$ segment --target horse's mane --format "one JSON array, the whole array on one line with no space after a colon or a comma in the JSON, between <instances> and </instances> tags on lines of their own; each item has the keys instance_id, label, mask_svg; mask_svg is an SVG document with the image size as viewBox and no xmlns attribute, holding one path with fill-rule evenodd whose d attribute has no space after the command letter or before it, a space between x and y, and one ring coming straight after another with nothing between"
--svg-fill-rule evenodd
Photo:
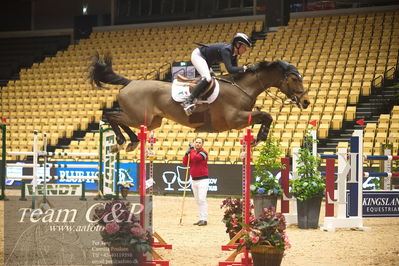
<instances>
[{"instance_id":1,"label":"horse's mane","mask_svg":"<svg viewBox=\"0 0 399 266\"><path fill-rule=\"evenodd\" d=\"M221 77L226 78L224 79L229 79L233 78L235 80L239 80L245 76L248 75L262 71L262 70L276 67L280 67L281 71L287 75L288 74L294 74L300 77L300 75L296 67L283 60L278 60L270 62L268 61L263 61L255 63L252 67L253 71L241 72L239 73L222 75Z\"/></svg>"}]
</instances>

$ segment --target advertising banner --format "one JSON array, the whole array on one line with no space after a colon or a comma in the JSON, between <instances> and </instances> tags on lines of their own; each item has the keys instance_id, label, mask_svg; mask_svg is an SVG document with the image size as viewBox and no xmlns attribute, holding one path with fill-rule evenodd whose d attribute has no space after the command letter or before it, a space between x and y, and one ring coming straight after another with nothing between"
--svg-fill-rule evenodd
<instances>
[{"instance_id":1,"label":"advertising banner","mask_svg":"<svg viewBox=\"0 0 399 266\"><path fill-rule=\"evenodd\" d=\"M36 195L40 195L53 196L82 196L82 184L46 184L45 188L43 184L38 184L36 188ZM26 189L25 189L27 197L28 196L32 196L34 193L34 188L33 184L26 184Z\"/></svg>"},{"instance_id":2,"label":"advertising banner","mask_svg":"<svg viewBox=\"0 0 399 266\"><path fill-rule=\"evenodd\" d=\"M97 190L97 182L92 177L98 177L98 163L94 162L57 162L68 166L68 164L78 165L76 164L93 164L93 168L68 168L70 167L62 168L56 168L56 174L59 178L57 183L64 184L72 184L76 183L85 182L86 184L86 190ZM134 191L138 191L137 170L137 163L120 163L120 172L119 181L124 181L131 182L134 186L129 190ZM73 179L73 177L85 177L88 178L84 180L78 179ZM114 190L117 182L113 182ZM115 178L115 174L111 175ZM116 169L113 170L116 172Z\"/></svg>"},{"instance_id":3,"label":"advertising banner","mask_svg":"<svg viewBox=\"0 0 399 266\"><path fill-rule=\"evenodd\" d=\"M151 239L149 234L153 232L148 223L143 228L138 221L140 216L144 213L144 219L149 221L152 206L146 197L145 204L141 204L140 196L129 196L127 201L99 201L87 196L87 201L80 201L78 197L69 197L67 201L62 197L55 196L51 198L51 207L40 204L42 197L36 196L36 208L31 208L32 197L28 197L28 201L19 201L17 196L10 196L8 201L4 201L4 236L3 257L4 265L77 265L94 266L101 265L105 266L118 265L140 265L141 255L137 250L145 251L148 259L151 260Z\"/></svg>"},{"instance_id":4,"label":"advertising banner","mask_svg":"<svg viewBox=\"0 0 399 266\"><path fill-rule=\"evenodd\" d=\"M371 218L374 217L399 217L399 191L363 191L363 217Z\"/></svg>"},{"instance_id":5,"label":"advertising banner","mask_svg":"<svg viewBox=\"0 0 399 266\"><path fill-rule=\"evenodd\" d=\"M209 164L209 184L208 193L215 195L242 195L242 165L213 165ZM178 194L182 193L184 189L185 179L187 168L179 164L154 164L154 182L155 180L154 192L162 194ZM188 174L188 178L186 186L187 192L191 192L191 178Z\"/></svg>"}]
</instances>

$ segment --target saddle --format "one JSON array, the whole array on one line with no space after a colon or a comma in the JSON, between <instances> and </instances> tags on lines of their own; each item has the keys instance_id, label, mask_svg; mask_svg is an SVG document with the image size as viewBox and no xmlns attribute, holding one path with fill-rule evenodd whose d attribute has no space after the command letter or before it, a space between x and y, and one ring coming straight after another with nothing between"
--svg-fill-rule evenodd
<instances>
[{"instance_id":1,"label":"saddle","mask_svg":"<svg viewBox=\"0 0 399 266\"><path fill-rule=\"evenodd\" d=\"M191 93L195 86L200 82L201 78L202 77L192 78L188 78L180 74L176 74L176 79L180 82L188 84L190 93ZM200 94L199 98L202 100L206 100L214 91L215 87L215 83L214 79L211 79L211 81L208 87Z\"/></svg>"}]
</instances>

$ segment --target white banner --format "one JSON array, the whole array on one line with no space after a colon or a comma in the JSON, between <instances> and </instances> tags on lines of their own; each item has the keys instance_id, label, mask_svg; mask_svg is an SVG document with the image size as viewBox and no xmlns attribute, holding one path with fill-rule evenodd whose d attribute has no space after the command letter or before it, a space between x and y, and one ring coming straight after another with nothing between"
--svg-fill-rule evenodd
<instances>
[{"instance_id":1,"label":"white banner","mask_svg":"<svg viewBox=\"0 0 399 266\"><path fill-rule=\"evenodd\" d=\"M46 196L81 196L82 194L82 185L80 184L46 184ZM28 196L32 196L33 194L33 185L31 184L26 184L26 195ZM44 185L42 184L38 184L36 190L36 195L44 195Z\"/></svg>"},{"instance_id":2,"label":"white banner","mask_svg":"<svg viewBox=\"0 0 399 266\"><path fill-rule=\"evenodd\" d=\"M115 180L115 172L116 154L111 153L112 146L113 147L116 143L116 139L114 134L112 131L108 131L103 133L103 141L104 145L103 146L104 161L103 184L103 192L105 195L110 194L114 194L116 187L114 180Z\"/></svg>"}]
</instances>

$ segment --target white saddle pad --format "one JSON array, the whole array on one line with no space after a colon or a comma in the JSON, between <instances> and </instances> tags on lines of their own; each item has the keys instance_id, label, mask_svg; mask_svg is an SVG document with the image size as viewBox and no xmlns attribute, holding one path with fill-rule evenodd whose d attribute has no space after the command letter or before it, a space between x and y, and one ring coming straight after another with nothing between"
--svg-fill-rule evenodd
<instances>
[{"instance_id":1,"label":"white saddle pad","mask_svg":"<svg viewBox=\"0 0 399 266\"><path fill-rule=\"evenodd\" d=\"M172 98L177 102L182 102L186 100L190 94L189 89L189 87L187 83L181 82L176 79L175 79L172 84ZM215 81L215 87L213 93L205 100L200 100L196 102L198 103L207 103L209 104L215 101L219 93L219 84L217 80L213 80Z\"/></svg>"}]
</instances>

